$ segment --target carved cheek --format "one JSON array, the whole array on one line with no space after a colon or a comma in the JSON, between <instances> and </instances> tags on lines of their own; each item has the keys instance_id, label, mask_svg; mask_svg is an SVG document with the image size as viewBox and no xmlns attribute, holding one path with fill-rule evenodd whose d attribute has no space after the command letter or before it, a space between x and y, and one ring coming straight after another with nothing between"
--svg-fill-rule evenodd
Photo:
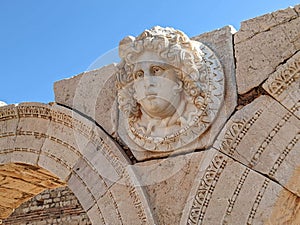
<instances>
[{"instance_id":1,"label":"carved cheek","mask_svg":"<svg viewBox=\"0 0 300 225\"><path fill-rule=\"evenodd\" d=\"M178 83L178 79L177 75L173 69L169 69L164 72L163 77L164 77L168 79L177 83Z\"/></svg>"},{"instance_id":2,"label":"carved cheek","mask_svg":"<svg viewBox=\"0 0 300 225\"><path fill-rule=\"evenodd\" d=\"M143 83L145 83L144 79L140 79L135 81L133 87L134 85L135 94L137 101L139 101L145 98L145 86L144 88L145 84Z\"/></svg>"}]
</instances>

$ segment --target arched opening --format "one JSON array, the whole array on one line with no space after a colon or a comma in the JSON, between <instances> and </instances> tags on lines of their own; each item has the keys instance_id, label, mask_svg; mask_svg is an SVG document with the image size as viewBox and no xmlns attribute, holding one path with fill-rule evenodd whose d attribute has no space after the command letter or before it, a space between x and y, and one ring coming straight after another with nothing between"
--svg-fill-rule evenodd
<instances>
[{"instance_id":1,"label":"arched opening","mask_svg":"<svg viewBox=\"0 0 300 225\"><path fill-rule=\"evenodd\" d=\"M0 165L0 219L6 218L18 207L24 202L30 199L36 195L47 189L51 189L64 186L67 184L48 171L37 166L21 163L7 163L9 164Z\"/></svg>"},{"instance_id":2,"label":"arched opening","mask_svg":"<svg viewBox=\"0 0 300 225\"><path fill-rule=\"evenodd\" d=\"M92 224L154 224L152 214L148 206L148 202L142 189L137 182L128 160L113 140L91 121L72 111L61 106L32 103L28 103L15 106L0 107L0 164L3 168L11 166L13 171L17 167L21 167L18 173L22 174L24 170L39 171L49 175L58 185L53 187L53 182L42 188L36 188L36 192L32 191L25 195L19 193L4 200L3 206L8 206L0 209L1 218L5 218L22 203L46 189L67 185L77 198ZM24 182L24 187L29 186L32 179L28 178L29 182ZM0 188L8 189L4 185L0 184ZM35 191L35 186L30 186Z\"/></svg>"}]
</instances>

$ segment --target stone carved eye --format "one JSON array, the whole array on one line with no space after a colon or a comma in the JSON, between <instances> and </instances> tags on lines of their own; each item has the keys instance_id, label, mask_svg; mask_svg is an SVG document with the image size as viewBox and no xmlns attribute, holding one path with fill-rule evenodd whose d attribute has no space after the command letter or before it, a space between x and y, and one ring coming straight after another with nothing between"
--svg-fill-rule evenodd
<instances>
[{"instance_id":1,"label":"stone carved eye","mask_svg":"<svg viewBox=\"0 0 300 225\"><path fill-rule=\"evenodd\" d=\"M143 70L139 70L135 72L134 75L134 79L137 79L145 77L144 76L144 71Z\"/></svg>"},{"instance_id":2,"label":"stone carved eye","mask_svg":"<svg viewBox=\"0 0 300 225\"><path fill-rule=\"evenodd\" d=\"M151 73L152 71L153 75L158 76L162 74L165 69L159 66L153 66L151 69Z\"/></svg>"}]
</instances>

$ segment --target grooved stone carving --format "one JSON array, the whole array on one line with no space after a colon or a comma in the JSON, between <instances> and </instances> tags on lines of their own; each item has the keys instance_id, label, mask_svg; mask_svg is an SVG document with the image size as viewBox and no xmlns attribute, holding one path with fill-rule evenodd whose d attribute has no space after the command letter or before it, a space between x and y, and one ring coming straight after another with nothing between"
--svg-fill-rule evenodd
<instances>
[{"instance_id":1,"label":"grooved stone carving","mask_svg":"<svg viewBox=\"0 0 300 225\"><path fill-rule=\"evenodd\" d=\"M295 115L300 119L300 51L293 56L284 64L279 67L273 74L271 74L267 81L263 84L263 88L272 96L281 103Z\"/></svg>"},{"instance_id":2,"label":"grooved stone carving","mask_svg":"<svg viewBox=\"0 0 300 225\"><path fill-rule=\"evenodd\" d=\"M214 145L215 148L237 160L250 168L265 174L285 187L293 193L300 195L299 187L300 182L296 180L292 184L288 182L291 178L295 170L300 164L300 154L299 150L300 146L299 140L300 136L300 123L299 119L277 102L268 96L261 96L253 102L242 109L232 116L218 137Z\"/></svg>"},{"instance_id":3,"label":"grooved stone carving","mask_svg":"<svg viewBox=\"0 0 300 225\"><path fill-rule=\"evenodd\" d=\"M195 180L194 185L191 190L187 203L184 209L180 224L192 225L207 224L261 224L269 218L270 218L272 206L275 204L275 196L280 193L282 187L269 179L254 171L246 167L222 153L210 148L212 159L204 170L199 170L199 178Z\"/></svg>"}]
</instances>

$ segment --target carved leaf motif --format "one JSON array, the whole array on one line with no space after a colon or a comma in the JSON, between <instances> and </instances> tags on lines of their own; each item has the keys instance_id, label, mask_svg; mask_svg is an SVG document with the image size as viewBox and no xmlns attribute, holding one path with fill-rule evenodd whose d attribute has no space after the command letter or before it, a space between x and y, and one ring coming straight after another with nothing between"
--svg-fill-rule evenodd
<instances>
[{"instance_id":1,"label":"carved leaf motif","mask_svg":"<svg viewBox=\"0 0 300 225\"><path fill-rule=\"evenodd\" d=\"M274 95L280 95L284 90L288 88L289 85L299 79L300 75L300 61L299 57L296 56L296 58L293 58L276 71L269 79L271 79L266 87L269 92Z\"/></svg>"}]
</instances>

